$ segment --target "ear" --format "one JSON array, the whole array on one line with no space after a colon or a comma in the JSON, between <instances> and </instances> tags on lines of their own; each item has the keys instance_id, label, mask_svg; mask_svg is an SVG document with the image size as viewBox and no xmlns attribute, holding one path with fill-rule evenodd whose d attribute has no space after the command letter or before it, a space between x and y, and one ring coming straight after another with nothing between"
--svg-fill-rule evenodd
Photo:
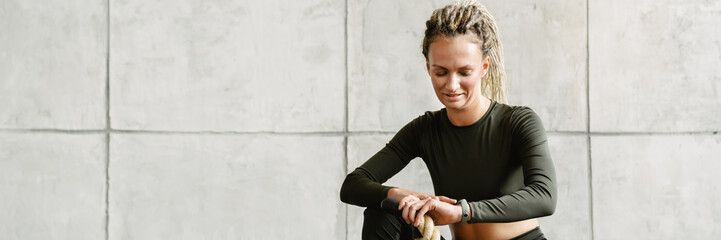
<instances>
[{"instance_id":1,"label":"ear","mask_svg":"<svg viewBox=\"0 0 721 240\"><path fill-rule=\"evenodd\" d=\"M486 75L489 69L490 65L490 59L489 57L485 57L482 63L482 70L483 72L482 77Z\"/></svg>"},{"instance_id":2,"label":"ear","mask_svg":"<svg viewBox=\"0 0 721 240\"><path fill-rule=\"evenodd\" d=\"M426 61L425 67L426 65L427 72L429 75L430 76L431 75L430 70L430 66L428 61Z\"/></svg>"}]
</instances>

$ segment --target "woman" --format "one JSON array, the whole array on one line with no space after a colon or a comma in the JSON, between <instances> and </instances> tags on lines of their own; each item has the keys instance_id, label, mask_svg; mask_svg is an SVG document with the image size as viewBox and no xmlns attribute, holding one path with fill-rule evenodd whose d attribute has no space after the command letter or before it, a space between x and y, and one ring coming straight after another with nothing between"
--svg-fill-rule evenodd
<instances>
[{"instance_id":1,"label":"woman","mask_svg":"<svg viewBox=\"0 0 721 240\"><path fill-rule=\"evenodd\" d=\"M527 107L506 105L502 53L495 22L484 6L472 1L461 3L455 3L434 11L426 26L423 48L427 70L437 97L446 108L426 113L407 124L377 153L347 176L341 189L341 201L367 208L364 213L363 239L406 239L423 214L432 217L437 225L451 224L453 239L545 239L535 218L553 214L556 202L555 170L550 156L543 124L534 111ZM436 196L381 184L397 173L416 157L422 158L430 172ZM402 217L390 214L380 209L380 203L385 197L399 200Z\"/></svg>"}]
</instances>

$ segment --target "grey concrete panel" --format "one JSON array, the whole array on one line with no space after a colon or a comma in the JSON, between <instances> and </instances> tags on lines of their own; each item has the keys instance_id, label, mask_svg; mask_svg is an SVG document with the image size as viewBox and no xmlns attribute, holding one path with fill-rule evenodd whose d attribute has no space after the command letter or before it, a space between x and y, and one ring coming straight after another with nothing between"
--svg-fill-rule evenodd
<instances>
[{"instance_id":1,"label":"grey concrete panel","mask_svg":"<svg viewBox=\"0 0 721 240\"><path fill-rule=\"evenodd\" d=\"M106 56L107 36L106 5L105 1L92 1L85 0L69 2L28 1L4 1L0 7L0 128L104 129L106 123L105 93L106 83Z\"/></svg>"},{"instance_id":2,"label":"grey concrete panel","mask_svg":"<svg viewBox=\"0 0 721 240\"><path fill-rule=\"evenodd\" d=\"M588 143L586 135L548 135L549 145L556 170L558 195L556 211L553 215L546 217L539 218L542 230L548 239L592 239L591 232L590 199L590 185L588 157Z\"/></svg>"},{"instance_id":3,"label":"grey concrete panel","mask_svg":"<svg viewBox=\"0 0 721 240\"><path fill-rule=\"evenodd\" d=\"M111 1L111 125L118 129L213 131L225 130L242 131L314 132L319 131L340 131L344 129L345 103L345 7L343 1L208 1L204 0L158 1Z\"/></svg>"},{"instance_id":4,"label":"grey concrete panel","mask_svg":"<svg viewBox=\"0 0 721 240\"><path fill-rule=\"evenodd\" d=\"M401 1L373 1L351 0L349 4L348 29L349 102L349 130L354 131L395 131L415 117L428 110L436 110L443 107L435 96L421 51L426 21L434 9L443 7L448 1L425 1L413 2L413 11L407 11L408 3ZM532 3L523 1L484 2L497 20L502 41L505 46L505 58L508 77L509 103L517 105L528 105L538 112L549 130L569 130L578 131L586 129L586 58L585 3L576 1Z\"/></svg>"},{"instance_id":5,"label":"grey concrete panel","mask_svg":"<svg viewBox=\"0 0 721 240\"><path fill-rule=\"evenodd\" d=\"M344 162L343 137L327 136L271 135L203 135L181 134L154 135L138 134L113 134L111 138L110 187L110 220L109 233L111 239L342 239L345 235L345 207L339 199L339 193L345 171Z\"/></svg>"},{"instance_id":6,"label":"grey concrete panel","mask_svg":"<svg viewBox=\"0 0 721 240\"><path fill-rule=\"evenodd\" d=\"M105 214L106 173L105 134L24 133L0 133L0 223L0 239L105 239Z\"/></svg>"},{"instance_id":7,"label":"grey concrete panel","mask_svg":"<svg viewBox=\"0 0 721 240\"><path fill-rule=\"evenodd\" d=\"M593 174L593 219L595 239L721 239L721 186L717 183L721 182L719 156L721 156L721 135L656 135L654 136L595 136L591 139Z\"/></svg>"},{"instance_id":8,"label":"grey concrete panel","mask_svg":"<svg viewBox=\"0 0 721 240\"><path fill-rule=\"evenodd\" d=\"M587 73L586 10L586 1L563 0L559 1L530 1L515 0L511 1L482 1L496 20L504 49L505 65L507 76L508 99L510 104L528 106L534 109L542 119L547 130L558 131L586 131L587 114L586 77Z\"/></svg>"},{"instance_id":9,"label":"grey concrete panel","mask_svg":"<svg viewBox=\"0 0 721 240\"><path fill-rule=\"evenodd\" d=\"M646 131L678 132L689 131L718 131L721 127L721 79L721 38L718 23L721 22L721 2L697 0L687 1L673 1L669 0L655 1L648 0L638 1L595 1L590 1L590 82L591 130L596 131L633 132Z\"/></svg>"},{"instance_id":10,"label":"grey concrete panel","mask_svg":"<svg viewBox=\"0 0 721 240\"><path fill-rule=\"evenodd\" d=\"M416 158L400 172L382 185L392 186L424 193L435 194L434 192L431 178L426 166L422 159ZM377 152L384 147L387 142L391 139L393 135L371 135L369 136L352 136L348 137L348 162L347 167L349 173L361 165ZM361 233L363 222L363 212L365 208L353 205L348 205L347 239L361 239ZM450 239L451 234L448 226L438 226L442 236L447 239Z\"/></svg>"},{"instance_id":11,"label":"grey concrete panel","mask_svg":"<svg viewBox=\"0 0 721 240\"><path fill-rule=\"evenodd\" d=\"M443 107L435 95L429 76L425 69L425 61L421 51L425 22L430 16L433 10L444 5L447 1L415 1L411 4L406 1L386 1L348 0L348 56L349 84L348 89L349 131L396 131L411 120L429 110L437 110Z\"/></svg>"}]
</instances>

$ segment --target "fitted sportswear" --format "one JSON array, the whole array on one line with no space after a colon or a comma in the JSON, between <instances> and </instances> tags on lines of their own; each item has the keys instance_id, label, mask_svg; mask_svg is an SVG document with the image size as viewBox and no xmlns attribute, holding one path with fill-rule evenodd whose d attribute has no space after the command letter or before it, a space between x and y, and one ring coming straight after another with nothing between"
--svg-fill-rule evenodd
<instances>
[{"instance_id":1,"label":"fitted sportswear","mask_svg":"<svg viewBox=\"0 0 721 240\"><path fill-rule=\"evenodd\" d=\"M346 176L340 191L340 197L343 202L363 207L380 208L380 202L387 197L387 193L393 186L381 185L404 168L412 160L419 157L425 162L432 179L435 195L468 200L471 214L469 223L490 222L511 222L550 215L555 211L557 194L555 182L555 169L550 154L544 127L539 117L531 108L524 106L513 106L497 102L492 100L488 109L479 120L469 126L455 126L450 121L445 108L435 111L428 111L402 127L384 147L364 163Z\"/></svg>"}]
</instances>

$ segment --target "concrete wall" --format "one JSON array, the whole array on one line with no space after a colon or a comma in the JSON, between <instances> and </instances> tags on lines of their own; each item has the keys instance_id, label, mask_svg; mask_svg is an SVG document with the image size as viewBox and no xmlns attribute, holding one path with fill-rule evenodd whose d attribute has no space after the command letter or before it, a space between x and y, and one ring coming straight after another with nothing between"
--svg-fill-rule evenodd
<instances>
[{"instance_id":1,"label":"concrete wall","mask_svg":"<svg viewBox=\"0 0 721 240\"><path fill-rule=\"evenodd\" d=\"M192 0L28 1L10 0L0 3L0 239L359 239L363 209L340 202L338 192L344 176L382 147L400 127L424 111L441 109L424 69L420 46L426 18L448 1L377 1L365 0L251 1ZM559 203L555 215L540 219L543 230L552 239L717 239L721 237L721 125L721 1L617 0L503 1L484 1L498 23L504 45L510 104L530 106L540 114L547 129L558 174ZM433 192L423 161L416 160L388 183L420 191Z\"/></svg>"}]
</instances>

